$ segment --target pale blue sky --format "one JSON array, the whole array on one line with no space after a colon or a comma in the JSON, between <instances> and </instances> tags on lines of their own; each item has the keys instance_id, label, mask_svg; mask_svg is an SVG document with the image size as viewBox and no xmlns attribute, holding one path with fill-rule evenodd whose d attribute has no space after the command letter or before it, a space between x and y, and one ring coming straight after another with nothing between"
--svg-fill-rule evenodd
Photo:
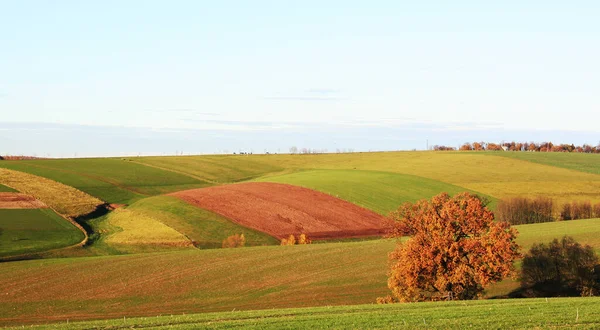
<instances>
[{"instance_id":1,"label":"pale blue sky","mask_svg":"<svg viewBox=\"0 0 600 330\"><path fill-rule=\"evenodd\" d=\"M518 139L597 144L600 139L600 4L596 1L403 1L24 1L0 1L0 154L19 153L60 156L142 153L172 153L179 149L191 153L248 150L286 150L290 146L317 148L352 148L358 150L424 149L427 138L431 143L456 145L464 140Z\"/></svg>"}]
</instances>

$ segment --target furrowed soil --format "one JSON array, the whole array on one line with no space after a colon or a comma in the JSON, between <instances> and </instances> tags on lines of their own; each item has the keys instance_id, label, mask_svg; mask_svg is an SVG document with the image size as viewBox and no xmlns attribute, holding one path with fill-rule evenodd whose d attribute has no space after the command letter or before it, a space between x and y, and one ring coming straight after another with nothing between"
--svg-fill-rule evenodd
<instances>
[{"instance_id":1,"label":"furrowed soil","mask_svg":"<svg viewBox=\"0 0 600 330\"><path fill-rule=\"evenodd\" d=\"M224 216L246 227L261 231L278 238L283 238L293 234L306 234L312 239L325 239L371 236L384 234L385 218L374 212L345 201L320 192L305 188L284 184L260 182L245 183L190 190L174 193L172 195L192 204Z\"/></svg>"},{"instance_id":2,"label":"furrowed soil","mask_svg":"<svg viewBox=\"0 0 600 330\"><path fill-rule=\"evenodd\" d=\"M0 192L0 209L29 209L46 208L47 206L42 202L29 195L18 193L14 193Z\"/></svg>"}]
</instances>

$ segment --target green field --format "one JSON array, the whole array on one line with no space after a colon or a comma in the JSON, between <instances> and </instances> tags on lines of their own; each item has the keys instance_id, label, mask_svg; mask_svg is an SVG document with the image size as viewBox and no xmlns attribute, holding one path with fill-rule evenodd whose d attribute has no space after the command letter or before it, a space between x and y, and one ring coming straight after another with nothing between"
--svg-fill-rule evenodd
<instances>
[{"instance_id":1,"label":"green field","mask_svg":"<svg viewBox=\"0 0 600 330\"><path fill-rule=\"evenodd\" d=\"M207 186L209 183L188 176L147 166L116 158L99 158L95 159L67 159L23 161L1 162L0 166L45 177L76 188L109 203L128 204L144 197L182 190Z\"/></svg>"},{"instance_id":2,"label":"green field","mask_svg":"<svg viewBox=\"0 0 600 330\"><path fill-rule=\"evenodd\" d=\"M600 154L570 153L558 153L536 152L503 152L501 153L495 153L500 156L523 160L546 165L554 166L568 169L595 174L600 174Z\"/></svg>"},{"instance_id":3,"label":"green field","mask_svg":"<svg viewBox=\"0 0 600 330\"><path fill-rule=\"evenodd\" d=\"M44 251L73 245L81 242L84 238L84 234L76 227L49 209L0 209L0 257L14 256L24 254L35 253Z\"/></svg>"},{"instance_id":4,"label":"green field","mask_svg":"<svg viewBox=\"0 0 600 330\"><path fill-rule=\"evenodd\" d=\"M414 202L421 199L427 199L442 192L447 192L452 195L465 191L465 189L460 187L434 180L411 175L382 172L351 170L308 170L288 174L264 177L257 180L262 181L292 184L320 191L356 204L384 215L396 210L403 202Z\"/></svg>"},{"instance_id":5,"label":"green field","mask_svg":"<svg viewBox=\"0 0 600 330\"><path fill-rule=\"evenodd\" d=\"M240 311L186 315L179 314L153 317L124 318L101 321L74 323L63 322L52 325L33 327L35 329L93 329L101 328L120 329L133 328L206 329L226 329L237 328L260 329L412 329L416 328L431 329L447 329L468 328L485 329L564 328L595 329L600 327L600 311L597 307L600 302L600 298L566 298L498 300L455 302L432 302L410 304L338 306L252 311Z\"/></svg>"},{"instance_id":6,"label":"green field","mask_svg":"<svg viewBox=\"0 0 600 330\"><path fill-rule=\"evenodd\" d=\"M6 186L0 184L0 192L17 192L17 191L13 189Z\"/></svg>"},{"instance_id":7,"label":"green field","mask_svg":"<svg viewBox=\"0 0 600 330\"><path fill-rule=\"evenodd\" d=\"M394 240L375 240L349 243L329 243L290 247L272 246L235 249L188 250L163 253L152 253L115 256L35 260L0 264L0 292L6 293L0 306L0 324L20 324L55 320L127 317L149 315L257 309L364 304L373 303L377 297L387 295L387 255L395 246ZM518 242L526 247L537 241L545 241L568 234L574 236L579 242L593 245L597 251L600 247L600 219L515 226L521 233ZM519 284L509 280L490 288L490 295L506 295Z\"/></svg>"}]
</instances>

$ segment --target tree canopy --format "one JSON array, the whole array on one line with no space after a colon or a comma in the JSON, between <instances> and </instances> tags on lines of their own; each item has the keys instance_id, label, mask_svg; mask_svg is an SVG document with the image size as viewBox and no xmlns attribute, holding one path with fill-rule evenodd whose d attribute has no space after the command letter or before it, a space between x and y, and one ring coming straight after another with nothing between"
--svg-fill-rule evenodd
<instances>
[{"instance_id":1,"label":"tree canopy","mask_svg":"<svg viewBox=\"0 0 600 330\"><path fill-rule=\"evenodd\" d=\"M514 273L513 261L519 257L519 247L515 241L517 233L507 222L495 222L493 213L484 206L482 199L475 195L464 193L451 197L445 192L428 200L422 200L412 204L407 202L389 216L394 220L390 235L395 237L407 235L413 236L405 242L399 242L394 252L390 253L391 269L388 284L393 296L383 300L398 300L404 302L447 299L471 299L482 293L485 287Z\"/></svg>"}]
</instances>

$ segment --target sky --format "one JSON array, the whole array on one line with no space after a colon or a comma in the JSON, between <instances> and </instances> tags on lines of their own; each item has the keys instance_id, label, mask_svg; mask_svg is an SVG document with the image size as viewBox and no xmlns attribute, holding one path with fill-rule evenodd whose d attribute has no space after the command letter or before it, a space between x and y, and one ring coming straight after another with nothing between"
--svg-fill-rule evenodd
<instances>
[{"instance_id":1,"label":"sky","mask_svg":"<svg viewBox=\"0 0 600 330\"><path fill-rule=\"evenodd\" d=\"M424 149L434 144L457 145L467 141L494 141L511 140L598 144L600 140L600 2L594 1L308 1L174 1L18 1L0 0L0 154L19 154L60 157L182 153L287 152L290 147L355 151Z\"/></svg>"}]
</instances>

